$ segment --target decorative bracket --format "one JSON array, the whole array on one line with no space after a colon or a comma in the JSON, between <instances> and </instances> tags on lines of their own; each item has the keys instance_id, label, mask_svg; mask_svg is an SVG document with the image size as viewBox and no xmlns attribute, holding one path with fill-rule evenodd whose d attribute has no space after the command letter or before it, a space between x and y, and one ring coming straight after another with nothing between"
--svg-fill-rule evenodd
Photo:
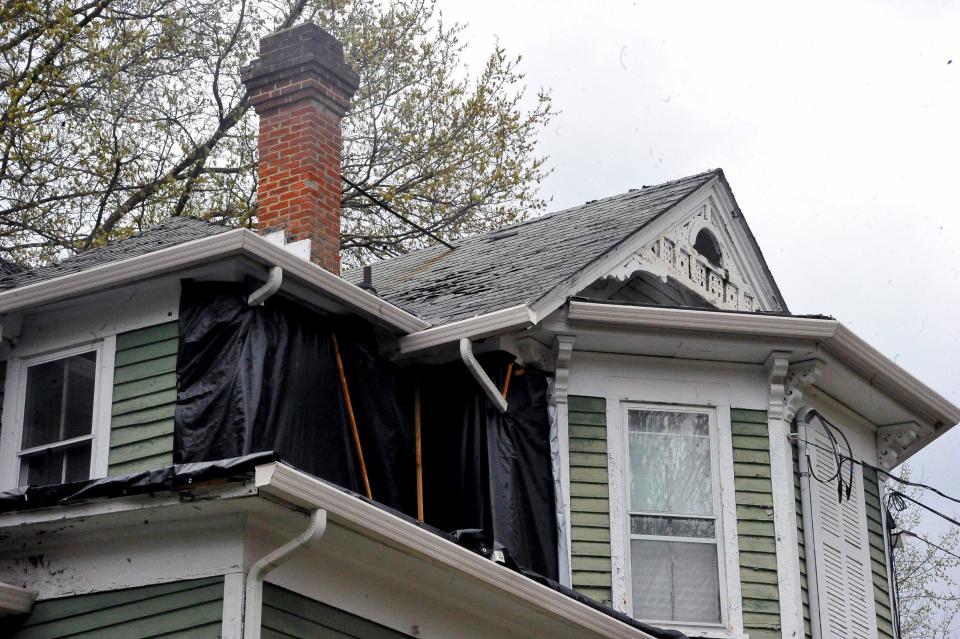
<instances>
[{"instance_id":1,"label":"decorative bracket","mask_svg":"<svg viewBox=\"0 0 960 639\"><path fill-rule=\"evenodd\" d=\"M786 388L784 400L784 413L783 418L790 423L801 406L805 390L813 385L821 375L826 364L823 360L812 359L792 365L789 368L785 384Z\"/></svg>"},{"instance_id":2,"label":"decorative bracket","mask_svg":"<svg viewBox=\"0 0 960 639\"><path fill-rule=\"evenodd\" d=\"M789 367L789 352L773 351L766 361L766 368L768 372L769 391L768 396L768 419L783 419L786 390L786 379Z\"/></svg>"},{"instance_id":3,"label":"decorative bracket","mask_svg":"<svg viewBox=\"0 0 960 639\"><path fill-rule=\"evenodd\" d=\"M890 470L898 464L901 456L916 440L929 433L931 429L916 422L906 422L904 423L881 426L878 429L877 438L880 463L884 470Z\"/></svg>"},{"instance_id":4,"label":"decorative bracket","mask_svg":"<svg viewBox=\"0 0 960 639\"><path fill-rule=\"evenodd\" d=\"M571 335L556 335L553 346L553 350L555 365L555 375L554 398L557 403L566 403L569 383L569 363L571 359L575 340L575 336Z\"/></svg>"}]
</instances>

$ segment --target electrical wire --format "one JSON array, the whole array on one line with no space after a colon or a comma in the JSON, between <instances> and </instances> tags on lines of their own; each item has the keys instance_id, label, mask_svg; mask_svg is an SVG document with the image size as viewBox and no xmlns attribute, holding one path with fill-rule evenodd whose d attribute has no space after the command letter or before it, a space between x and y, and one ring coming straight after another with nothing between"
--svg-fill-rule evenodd
<instances>
[{"instance_id":1,"label":"electrical wire","mask_svg":"<svg viewBox=\"0 0 960 639\"><path fill-rule=\"evenodd\" d=\"M895 534L902 534L919 540L938 550L959 560L960 560L960 555L957 554L911 531L901 530L894 533Z\"/></svg>"},{"instance_id":2,"label":"electrical wire","mask_svg":"<svg viewBox=\"0 0 960 639\"><path fill-rule=\"evenodd\" d=\"M945 514L940 512L933 508L909 496L898 491L892 491L890 494L896 498L909 501L955 525L960 527L960 521ZM906 506L905 504L897 510L903 510Z\"/></svg>"}]
</instances>

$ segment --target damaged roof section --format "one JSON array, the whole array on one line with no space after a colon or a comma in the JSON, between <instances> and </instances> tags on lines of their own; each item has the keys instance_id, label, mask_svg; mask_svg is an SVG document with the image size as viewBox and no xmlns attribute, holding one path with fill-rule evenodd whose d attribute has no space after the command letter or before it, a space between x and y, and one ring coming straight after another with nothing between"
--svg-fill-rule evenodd
<instances>
[{"instance_id":1,"label":"damaged roof section","mask_svg":"<svg viewBox=\"0 0 960 639\"><path fill-rule=\"evenodd\" d=\"M435 246L372 265L373 284L382 299L435 324L442 324L536 301L563 281L667 211L720 173L717 169L700 174L591 202L487 233L459 240L455 250ZM354 283L362 282L362 272L358 269L344 273L344 278Z\"/></svg>"},{"instance_id":2,"label":"damaged roof section","mask_svg":"<svg viewBox=\"0 0 960 639\"><path fill-rule=\"evenodd\" d=\"M232 229L191 217L174 217L133 236L124 239L113 241L104 246L88 250L66 259L58 264L23 270L8 270L4 268L0 273L0 290L9 290L49 280L83 271L106 264L146 254L194 240L219 234Z\"/></svg>"}]
</instances>

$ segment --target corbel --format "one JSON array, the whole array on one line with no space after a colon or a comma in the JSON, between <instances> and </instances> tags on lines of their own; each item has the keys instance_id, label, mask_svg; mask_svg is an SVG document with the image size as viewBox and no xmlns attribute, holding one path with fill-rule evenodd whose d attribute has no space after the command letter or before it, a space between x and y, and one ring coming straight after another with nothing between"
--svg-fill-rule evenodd
<instances>
[{"instance_id":1,"label":"corbel","mask_svg":"<svg viewBox=\"0 0 960 639\"><path fill-rule=\"evenodd\" d=\"M877 438L880 466L885 470L892 470L898 463L903 453L917 440L932 430L930 427L912 421L902 423L880 426L878 427Z\"/></svg>"},{"instance_id":2,"label":"corbel","mask_svg":"<svg viewBox=\"0 0 960 639\"><path fill-rule=\"evenodd\" d=\"M805 390L812 386L821 375L826 365L824 361L817 359L812 359L789 366L785 382L784 408L783 419L788 422L792 421L797 411L801 406Z\"/></svg>"},{"instance_id":3,"label":"corbel","mask_svg":"<svg viewBox=\"0 0 960 639\"><path fill-rule=\"evenodd\" d=\"M789 366L789 357L790 353L781 351L773 351L767 359L766 366L769 387L768 398L768 419L783 419L786 393L786 382Z\"/></svg>"}]
</instances>

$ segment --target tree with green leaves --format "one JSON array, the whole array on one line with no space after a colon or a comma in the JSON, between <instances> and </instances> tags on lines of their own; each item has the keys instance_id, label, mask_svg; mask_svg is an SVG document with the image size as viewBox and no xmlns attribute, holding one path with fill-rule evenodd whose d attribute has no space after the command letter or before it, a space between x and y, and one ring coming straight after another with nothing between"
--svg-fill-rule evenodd
<instances>
[{"instance_id":1,"label":"tree with green leaves","mask_svg":"<svg viewBox=\"0 0 960 639\"><path fill-rule=\"evenodd\" d=\"M960 584L956 581L960 566L960 528L952 526L941 534L919 533L925 512L909 500L887 499L899 532L894 533L899 539L898 547L894 552L894 566L899 608L902 639L952 639L960 635L956 622L960 613ZM926 496L921 488L902 485L892 480L888 482L888 491L899 491L911 498L923 502ZM899 477L909 480L910 470L904 466Z\"/></svg>"},{"instance_id":2,"label":"tree with green leaves","mask_svg":"<svg viewBox=\"0 0 960 639\"><path fill-rule=\"evenodd\" d=\"M547 92L528 93L516 59L497 45L482 68L472 71L464 65L463 25L445 23L433 0L258 0L6 0L0 3L0 257L24 263L42 263L131 233L170 216L191 215L235 226L252 226L256 215L256 123L240 78L240 69L257 55L258 40L269 32L305 21L315 22L338 37L362 82L344 123L343 175L438 236L448 239L512 222L545 205L537 190L548 169L536 149L536 137L554 114ZM342 197L342 246L347 264L399 254L431 241L347 186Z\"/></svg>"}]
</instances>

